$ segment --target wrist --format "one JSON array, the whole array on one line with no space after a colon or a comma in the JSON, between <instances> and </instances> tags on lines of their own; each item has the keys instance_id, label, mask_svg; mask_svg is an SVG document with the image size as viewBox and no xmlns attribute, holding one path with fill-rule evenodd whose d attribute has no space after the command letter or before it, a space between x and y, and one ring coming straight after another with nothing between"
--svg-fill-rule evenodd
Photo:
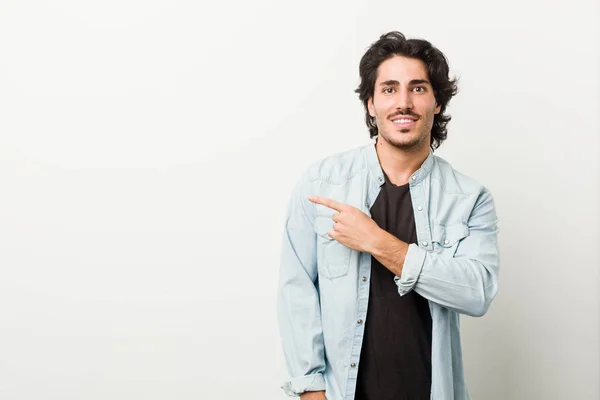
<instances>
[{"instance_id":1,"label":"wrist","mask_svg":"<svg viewBox=\"0 0 600 400\"><path fill-rule=\"evenodd\" d=\"M372 239L368 245L367 252L371 254L371 255L375 257L379 257L383 255L383 252L386 247L389 247L389 242L394 239L393 235L382 229L378 228L374 235L373 234Z\"/></svg>"},{"instance_id":2,"label":"wrist","mask_svg":"<svg viewBox=\"0 0 600 400\"><path fill-rule=\"evenodd\" d=\"M380 262L385 267L399 277L401 276L402 271L407 252L408 252L408 244L400 240L387 231L382 230L373 236L372 244L370 246L370 254Z\"/></svg>"},{"instance_id":3,"label":"wrist","mask_svg":"<svg viewBox=\"0 0 600 400\"><path fill-rule=\"evenodd\" d=\"M325 391L308 391L310 392L305 392L301 394L300 395L300 399L303 400L317 400L326 399L325 395Z\"/></svg>"}]
</instances>

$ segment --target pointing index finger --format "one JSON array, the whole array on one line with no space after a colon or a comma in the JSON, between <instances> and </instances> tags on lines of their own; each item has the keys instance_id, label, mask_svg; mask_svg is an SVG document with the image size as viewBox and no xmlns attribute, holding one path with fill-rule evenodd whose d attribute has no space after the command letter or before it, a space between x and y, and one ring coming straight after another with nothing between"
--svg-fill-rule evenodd
<instances>
[{"instance_id":1,"label":"pointing index finger","mask_svg":"<svg viewBox=\"0 0 600 400\"><path fill-rule=\"evenodd\" d=\"M318 196L309 196L308 198L311 202L322 205L337 211L341 212L344 205L334 200L329 198L325 198Z\"/></svg>"}]
</instances>

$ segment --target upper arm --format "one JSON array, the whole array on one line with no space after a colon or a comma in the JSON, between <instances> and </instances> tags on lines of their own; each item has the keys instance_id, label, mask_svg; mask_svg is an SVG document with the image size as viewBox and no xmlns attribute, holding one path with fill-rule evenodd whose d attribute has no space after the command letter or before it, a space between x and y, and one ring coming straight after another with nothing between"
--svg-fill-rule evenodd
<instances>
[{"instance_id":1,"label":"upper arm","mask_svg":"<svg viewBox=\"0 0 600 400\"><path fill-rule=\"evenodd\" d=\"M489 190L483 189L479 195L466 224L470 234L459 243L454 258L469 258L476 259L496 272L499 262L499 252L497 239L498 229L498 222L493 198Z\"/></svg>"}]
</instances>

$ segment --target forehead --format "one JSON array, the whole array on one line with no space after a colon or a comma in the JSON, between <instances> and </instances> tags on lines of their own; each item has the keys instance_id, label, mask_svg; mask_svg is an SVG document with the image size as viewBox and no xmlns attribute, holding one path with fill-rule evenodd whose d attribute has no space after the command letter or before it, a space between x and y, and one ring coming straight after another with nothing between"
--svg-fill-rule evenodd
<instances>
[{"instance_id":1,"label":"forehead","mask_svg":"<svg viewBox=\"0 0 600 400\"><path fill-rule=\"evenodd\" d=\"M428 73L424 62L418 59L401 56L395 56L386 60L378 66L376 84L380 82L391 80L395 80L402 83L417 79L429 80Z\"/></svg>"}]
</instances>

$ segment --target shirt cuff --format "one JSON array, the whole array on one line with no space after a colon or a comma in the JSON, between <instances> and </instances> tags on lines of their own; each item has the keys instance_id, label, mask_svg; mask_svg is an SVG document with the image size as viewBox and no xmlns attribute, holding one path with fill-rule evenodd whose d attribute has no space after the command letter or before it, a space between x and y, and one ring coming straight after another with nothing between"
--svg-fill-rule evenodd
<instances>
[{"instance_id":1,"label":"shirt cuff","mask_svg":"<svg viewBox=\"0 0 600 400\"><path fill-rule=\"evenodd\" d=\"M415 244L409 244L408 249L400 277L396 276L393 278L398 288L398 293L402 296L410 292L414 287L417 282L424 264L426 255L426 251L420 248Z\"/></svg>"},{"instance_id":2,"label":"shirt cuff","mask_svg":"<svg viewBox=\"0 0 600 400\"><path fill-rule=\"evenodd\" d=\"M309 375L293 378L283 384L282 388L287 395L292 396L298 396L304 392L313 391L325 391L326 386L324 378L321 373L316 373L318 374Z\"/></svg>"}]
</instances>

